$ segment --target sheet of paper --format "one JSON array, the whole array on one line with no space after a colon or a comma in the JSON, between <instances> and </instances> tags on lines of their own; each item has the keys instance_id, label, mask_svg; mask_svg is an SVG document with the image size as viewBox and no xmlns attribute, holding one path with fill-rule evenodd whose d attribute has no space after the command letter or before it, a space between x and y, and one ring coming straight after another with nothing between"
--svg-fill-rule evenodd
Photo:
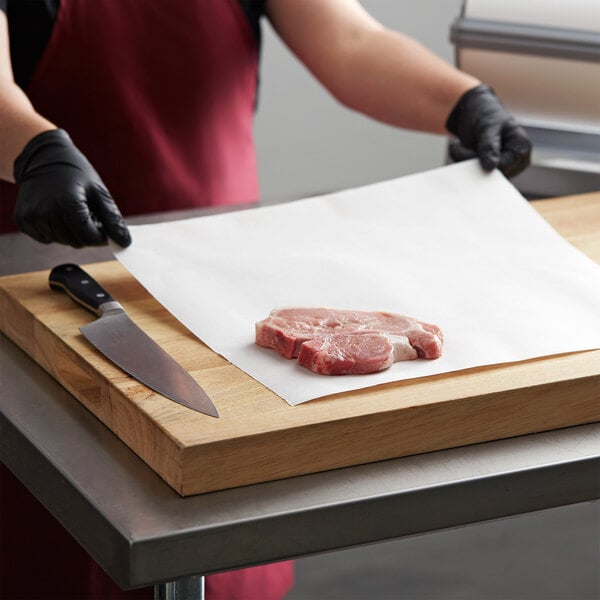
<instances>
[{"instance_id":1,"label":"sheet of paper","mask_svg":"<svg viewBox=\"0 0 600 600\"><path fill-rule=\"evenodd\" d=\"M132 227L133 244L125 250L115 250L116 256L154 297L211 348L294 405L322 396L399 380L600 347L600 267L560 237L499 172L485 174L474 160L369 186L290 203L180 221ZM317 306L364 310L381 310L409 315L441 326L446 341L441 359L398 362L382 373L360 376L320 376L254 343L255 323L266 317L274 307Z\"/></svg>"}]
</instances>

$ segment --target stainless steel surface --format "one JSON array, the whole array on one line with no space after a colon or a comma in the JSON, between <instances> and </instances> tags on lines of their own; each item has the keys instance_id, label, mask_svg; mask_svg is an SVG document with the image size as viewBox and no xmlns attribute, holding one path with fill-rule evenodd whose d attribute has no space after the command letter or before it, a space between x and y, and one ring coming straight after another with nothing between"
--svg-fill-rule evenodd
<instances>
[{"instance_id":1,"label":"stainless steel surface","mask_svg":"<svg viewBox=\"0 0 600 600\"><path fill-rule=\"evenodd\" d=\"M529 54L554 57L566 59L597 62L600 51L600 32L586 31L525 24L482 20L459 16L452 25L450 32L450 40L458 48L474 48L520 54Z\"/></svg>"},{"instance_id":2,"label":"stainless steel surface","mask_svg":"<svg viewBox=\"0 0 600 600\"><path fill-rule=\"evenodd\" d=\"M338 470L182 499L64 389L11 342L0 335L0 373L3 387L0 397L0 458L91 554L120 586L129 588L380 541L591 500L600 498L600 423ZM40 246L17 235L0 237L1 274L48 268L64 260L85 263L79 251ZM87 263L110 258L106 250L87 251Z\"/></svg>"},{"instance_id":3,"label":"stainless steel surface","mask_svg":"<svg viewBox=\"0 0 600 600\"><path fill-rule=\"evenodd\" d=\"M196 576L161 584L155 586L154 600L204 600L205 596L204 589L204 576Z\"/></svg>"},{"instance_id":4,"label":"stainless steel surface","mask_svg":"<svg viewBox=\"0 0 600 600\"><path fill-rule=\"evenodd\" d=\"M546 126L538 126L528 123L526 119L520 119L533 144L532 165L512 181L518 189L530 197L545 197L594 192L600 190L600 133L589 133L563 130Z\"/></svg>"},{"instance_id":5,"label":"stainless steel surface","mask_svg":"<svg viewBox=\"0 0 600 600\"><path fill-rule=\"evenodd\" d=\"M129 318L121 307L104 312L99 319L80 328L81 332L87 340L115 364L146 386L168 398L192 410L214 417L219 416L216 408L209 397L188 372L184 369Z\"/></svg>"}]
</instances>

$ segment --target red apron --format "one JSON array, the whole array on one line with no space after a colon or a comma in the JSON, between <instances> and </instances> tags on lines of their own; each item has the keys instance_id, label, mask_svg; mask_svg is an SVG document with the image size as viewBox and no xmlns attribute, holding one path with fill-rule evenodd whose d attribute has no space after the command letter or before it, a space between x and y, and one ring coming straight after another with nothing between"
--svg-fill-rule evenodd
<instances>
[{"instance_id":1,"label":"red apron","mask_svg":"<svg viewBox=\"0 0 600 600\"><path fill-rule=\"evenodd\" d=\"M37 111L65 130L97 169L124 215L254 201L259 197L252 127L256 91L258 48L237 0L62 0L50 41L27 91ZM151 588L123 593L13 476L0 464L1 523L0 598L108 598L153 598ZM289 562L206 577L206 599L274 600L283 597L293 584L293 564ZM2 229L13 208L7 209L7 193L3 193Z\"/></svg>"}]
</instances>

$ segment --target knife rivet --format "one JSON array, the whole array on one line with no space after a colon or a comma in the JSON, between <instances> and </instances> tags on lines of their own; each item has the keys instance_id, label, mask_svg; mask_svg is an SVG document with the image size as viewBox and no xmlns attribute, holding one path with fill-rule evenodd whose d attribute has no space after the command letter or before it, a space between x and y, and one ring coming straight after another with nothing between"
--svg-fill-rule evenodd
<instances>
[{"instance_id":1,"label":"knife rivet","mask_svg":"<svg viewBox=\"0 0 600 600\"><path fill-rule=\"evenodd\" d=\"M85 279L83 280L81 280L80 283L84 285L89 284L89 280Z\"/></svg>"},{"instance_id":2,"label":"knife rivet","mask_svg":"<svg viewBox=\"0 0 600 600\"><path fill-rule=\"evenodd\" d=\"M97 292L96 297L101 298L105 297L105 294L103 293L98 293Z\"/></svg>"}]
</instances>

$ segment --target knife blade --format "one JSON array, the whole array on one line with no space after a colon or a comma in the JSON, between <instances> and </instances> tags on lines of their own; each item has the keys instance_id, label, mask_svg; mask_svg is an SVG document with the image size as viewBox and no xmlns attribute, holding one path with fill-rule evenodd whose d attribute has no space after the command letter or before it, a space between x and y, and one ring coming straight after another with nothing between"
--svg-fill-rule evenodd
<instances>
[{"instance_id":1,"label":"knife blade","mask_svg":"<svg viewBox=\"0 0 600 600\"><path fill-rule=\"evenodd\" d=\"M66 292L72 299L99 317L94 321L79 328L86 339L112 362L137 380L153 390L174 401L195 411L218 418L218 412L210 398L189 373L128 317L122 306L86 272L76 264L62 264L51 270L49 277L49 285L53 290Z\"/></svg>"}]
</instances>

